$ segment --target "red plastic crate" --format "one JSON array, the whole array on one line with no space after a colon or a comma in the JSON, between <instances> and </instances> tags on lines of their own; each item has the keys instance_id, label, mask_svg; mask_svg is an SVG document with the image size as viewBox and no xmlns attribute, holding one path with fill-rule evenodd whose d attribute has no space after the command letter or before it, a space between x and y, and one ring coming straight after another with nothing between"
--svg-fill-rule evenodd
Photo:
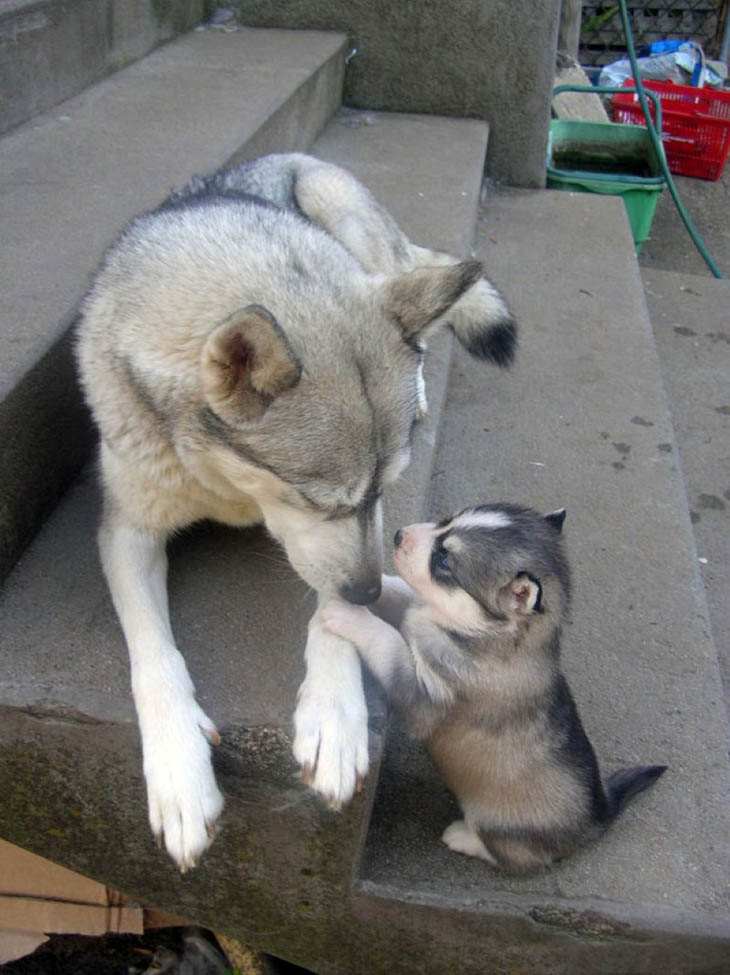
<instances>
[{"instance_id":1,"label":"red plastic crate","mask_svg":"<svg viewBox=\"0 0 730 975\"><path fill-rule=\"evenodd\" d=\"M730 149L730 91L680 85L669 82L643 81L644 87L659 94L662 110L662 139L669 167L672 173L717 181L722 174ZM628 92L615 94L612 98L612 120L619 123L644 125L645 121L639 100L634 90L633 81L629 80L624 84Z\"/></svg>"}]
</instances>

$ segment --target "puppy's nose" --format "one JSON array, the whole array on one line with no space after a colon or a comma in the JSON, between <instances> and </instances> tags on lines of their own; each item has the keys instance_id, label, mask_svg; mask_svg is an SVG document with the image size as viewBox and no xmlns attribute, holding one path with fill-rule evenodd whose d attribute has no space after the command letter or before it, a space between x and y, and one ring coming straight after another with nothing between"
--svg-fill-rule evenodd
<instances>
[{"instance_id":1,"label":"puppy's nose","mask_svg":"<svg viewBox=\"0 0 730 975\"><path fill-rule=\"evenodd\" d=\"M400 547L403 537L403 533L401 529L399 529L394 533L393 543L395 548Z\"/></svg>"},{"instance_id":2,"label":"puppy's nose","mask_svg":"<svg viewBox=\"0 0 730 975\"><path fill-rule=\"evenodd\" d=\"M344 600L357 605L366 605L375 602L380 596L382 587L379 579L377 582L357 582L340 586L339 593Z\"/></svg>"}]
</instances>

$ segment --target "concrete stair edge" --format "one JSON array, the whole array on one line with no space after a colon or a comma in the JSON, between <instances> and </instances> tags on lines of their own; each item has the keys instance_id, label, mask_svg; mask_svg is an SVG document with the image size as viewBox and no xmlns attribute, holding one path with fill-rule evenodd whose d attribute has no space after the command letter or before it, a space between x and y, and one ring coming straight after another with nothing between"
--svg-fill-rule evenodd
<instances>
[{"instance_id":1,"label":"concrete stair edge","mask_svg":"<svg viewBox=\"0 0 730 975\"><path fill-rule=\"evenodd\" d=\"M696 274L644 267L641 271L647 305L676 433L679 459L688 497L688 507L698 554L698 566L707 600L708 614L725 687L726 703L730 704L730 608L725 573L730 555L730 531L727 525L727 511L730 500L730 460L726 447L730 430L730 401L727 395L730 355L726 326L730 304L730 282Z\"/></svg>"},{"instance_id":2,"label":"concrete stair edge","mask_svg":"<svg viewBox=\"0 0 730 975\"><path fill-rule=\"evenodd\" d=\"M45 302L50 321L34 340L26 340L27 351L0 379L4 391L0 407L0 441L3 445L2 477L0 481L0 581L9 572L21 552L87 458L95 438L76 382L69 329L90 275L105 246L111 242L125 220L162 200L172 185L182 183L195 172L207 172L269 151L306 150L339 105L344 71L345 37L315 32L249 30L223 36L197 31L169 44L0 139L0 160L22 140L36 143L47 130L52 137L56 117L87 116L86 139L95 140L94 119L113 117L115 104L124 104L126 82L142 86L151 61L162 74L167 64L175 68L176 59L188 57L191 75L196 71L196 49L202 50L202 60L210 62L212 44L239 45L243 59L261 43L279 44L279 36L294 47L289 55L294 66L302 44L302 70L291 69L271 95L258 96L258 104L241 115L231 96L224 108L216 146L203 136L187 163L174 159L174 177L168 168L174 153L161 156L159 146L149 155L148 169L143 162L137 175L127 166L124 202L109 213L104 200L105 191L119 195L119 169L114 169L105 186L95 188L89 216L87 199L84 217L94 224L93 243L83 249L85 256L72 271L62 271L60 309L50 298L60 287L54 279ZM26 192L28 203L16 202L18 226L11 226L12 235L28 242L23 246L32 253L33 224L43 225L44 233L62 242L68 234L68 214L49 232L47 219L28 215L48 202L32 203L32 189ZM27 300L21 284L18 298L7 297L9 321ZM80 166L77 177L77 193L84 199L83 186L94 179ZM193 130L200 121L200 104L192 109L184 128ZM50 174L59 163L51 138L46 168ZM119 132L117 147L121 153L129 132ZM236 49L227 55L230 72ZM13 191L11 174L6 185Z\"/></svg>"},{"instance_id":3,"label":"concrete stair edge","mask_svg":"<svg viewBox=\"0 0 730 975\"><path fill-rule=\"evenodd\" d=\"M364 964L373 970L405 975L417 969L438 975L454 972L458 962L460 972L508 975L516 971L530 975L639 975L663 971L676 975L723 975L726 967L728 932L713 918L687 919L653 904L626 912L625 907L598 899L556 902L527 896L518 904L504 897L487 904L477 891L469 903L440 903L416 892L404 897L404 890L358 881L354 912L363 928L368 931L373 941L352 958L352 964ZM376 968L389 951L393 961L390 967Z\"/></svg>"}]
</instances>

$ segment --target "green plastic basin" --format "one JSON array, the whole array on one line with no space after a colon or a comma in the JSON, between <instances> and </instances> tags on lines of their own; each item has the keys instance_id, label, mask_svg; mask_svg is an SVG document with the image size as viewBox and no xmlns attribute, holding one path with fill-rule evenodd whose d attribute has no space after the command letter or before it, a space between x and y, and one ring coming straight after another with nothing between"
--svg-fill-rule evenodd
<instances>
[{"instance_id":1,"label":"green plastic basin","mask_svg":"<svg viewBox=\"0 0 730 975\"><path fill-rule=\"evenodd\" d=\"M577 192L586 192L621 196L624 202L631 228L636 251L640 251L642 244L648 237L659 196L666 184L647 131L644 127L611 123L564 120L560 119L551 121L547 155L547 184L549 188Z\"/></svg>"}]
</instances>

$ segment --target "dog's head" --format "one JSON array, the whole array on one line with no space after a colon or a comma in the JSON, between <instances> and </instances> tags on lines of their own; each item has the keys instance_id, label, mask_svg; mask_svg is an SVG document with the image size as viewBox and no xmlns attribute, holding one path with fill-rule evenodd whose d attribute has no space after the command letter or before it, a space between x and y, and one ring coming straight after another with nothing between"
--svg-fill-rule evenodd
<instances>
[{"instance_id":1,"label":"dog's head","mask_svg":"<svg viewBox=\"0 0 730 975\"><path fill-rule=\"evenodd\" d=\"M437 524L415 524L400 530L395 535L395 564L399 573L432 609L438 623L456 633L475 636L482 634L492 636L522 634L536 622L553 627L559 623L569 601L570 583L568 566L563 553L560 536L565 514L564 509L543 516L532 510L514 505L498 504L469 508Z\"/></svg>"},{"instance_id":2,"label":"dog's head","mask_svg":"<svg viewBox=\"0 0 730 975\"><path fill-rule=\"evenodd\" d=\"M203 346L201 364L204 402L198 412L200 428L215 450L217 468L228 481L254 498L271 533L282 543L295 570L311 585L321 592L336 592L353 603L368 603L379 597L382 566L381 493L408 465L417 406L421 338L479 276L482 266L471 261L456 265L420 269L388 279L352 272L335 280L311 282L288 282L286 304L274 295L268 306L248 305L212 330Z\"/></svg>"}]
</instances>

